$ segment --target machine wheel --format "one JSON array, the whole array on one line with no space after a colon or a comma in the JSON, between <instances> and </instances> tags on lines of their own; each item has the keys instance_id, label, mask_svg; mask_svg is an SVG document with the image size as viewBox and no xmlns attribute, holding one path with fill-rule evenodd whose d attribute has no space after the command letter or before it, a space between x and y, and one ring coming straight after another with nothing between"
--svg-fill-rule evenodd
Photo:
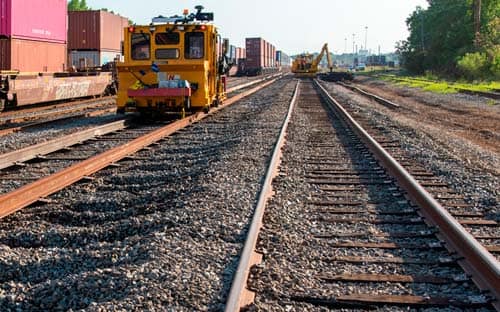
<instances>
[{"instance_id":1,"label":"machine wheel","mask_svg":"<svg viewBox=\"0 0 500 312\"><path fill-rule=\"evenodd\" d=\"M184 101L184 105L183 109L187 111L190 111L191 109L191 104L190 97L186 97Z\"/></svg>"},{"instance_id":2,"label":"machine wheel","mask_svg":"<svg viewBox=\"0 0 500 312\"><path fill-rule=\"evenodd\" d=\"M217 107L219 106L219 100L217 99L215 99L212 104L212 106Z\"/></svg>"},{"instance_id":3,"label":"machine wheel","mask_svg":"<svg viewBox=\"0 0 500 312\"><path fill-rule=\"evenodd\" d=\"M205 114L206 113L207 114L209 112L210 108L210 106L208 105L206 105L203 110Z\"/></svg>"}]
</instances>

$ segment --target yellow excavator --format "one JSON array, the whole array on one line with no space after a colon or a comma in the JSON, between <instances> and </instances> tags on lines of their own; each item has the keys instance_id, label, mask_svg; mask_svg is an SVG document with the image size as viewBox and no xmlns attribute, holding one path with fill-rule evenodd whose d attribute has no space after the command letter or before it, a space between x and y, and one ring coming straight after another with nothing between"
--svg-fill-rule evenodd
<instances>
[{"instance_id":1,"label":"yellow excavator","mask_svg":"<svg viewBox=\"0 0 500 312\"><path fill-rule=\"evenodd\" d=\"M330 81L353 80L353 75L349 72L333 72L333 63L328 49L328 45L329 44L325 43L322 48L319 54L315 57L311 54L306 53L298 56L293 60L291 71L297 77L314 77L318 76L324 80ZM329 71L328 73L319 73L319 69L318 66L323 57L326 52Z\"/></svg>"},{"instance_id":2,"label":"yellow excavator","mask_svg":"<svg viewBox=\"0 0 500 312\"><path fill-rule=\"evenodd\" d=\"M326 53L327 58L328 62L328 66L331 72L333 70L333 66L330 53L329 52L327 43L325 43L322 48L320 53L315 57L311 54L302 54L296 57L293 62L291 71L298 77L315 77L319 71L318 66L324 55Z\"/></svg>"}]
</instances>

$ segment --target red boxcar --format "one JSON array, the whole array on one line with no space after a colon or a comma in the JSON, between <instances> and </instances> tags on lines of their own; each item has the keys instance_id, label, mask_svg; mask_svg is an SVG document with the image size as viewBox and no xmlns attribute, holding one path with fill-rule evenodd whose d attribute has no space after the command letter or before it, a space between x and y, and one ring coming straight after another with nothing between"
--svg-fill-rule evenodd
<instances>
[{"instance_id":1,"label":"red boxcar","mask_svg":"<svg viewBox=\"0 0 500 312\"><path fill-rule=\"evenodd\" d=\"M0 0L0 36L10 38L25 39L50 42L67 43L67 0Z\"/></svg>"}]
</instances>

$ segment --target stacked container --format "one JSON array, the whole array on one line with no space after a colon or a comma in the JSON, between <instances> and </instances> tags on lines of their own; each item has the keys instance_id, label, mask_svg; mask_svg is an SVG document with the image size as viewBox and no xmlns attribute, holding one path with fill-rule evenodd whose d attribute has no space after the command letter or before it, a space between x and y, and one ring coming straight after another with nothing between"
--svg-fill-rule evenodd
<instances>
[{"instance_id":1,"label":"stacked container","mask_svg":"<svg viewBox=\"0 0 500 312\"><path fill-rule=\"evenodd\" d=\"M286 54L280 50L279 50L277 51L276 52L276 67L287 68L291 66L290 61L290 57Z\"/></svg>"},{"instance_id":2,"label":"stacked container","mask_svg":"<svg viewBox=\"0 0 500 312\"><path fill-rule=\"evenodd\" d=\"M259 69L265 67L265 58L264 54L265 48L265 40L261 38L246 38L246 68Z\"/></svg>"},{"instance_id":3,"label":"stacked container","mask_svg":"<svg viewBox=\"0 0 500 312\"><path fill-rule=\"evenodd\" d=\"M117 58L122 59L121 50L121 45L124 39L124 30L128 25L128 19L115 14L100 10L94 11L70 11L68 15L69 25L68 40L69 60L69 64L79 69L84 68L98 67L112 61Z\"/></svg>"},{"instance_id":4,"label":"stacked container","mask_svg":"<svg viewBox=\"0 0 500 312\"><path fill-rule=\"evenodd\" d=\"M0 0L0 70L16 70L24 72L59 72L66 70L67 34L67 0Z\"/></svg>"},{"instance_id":5,"label":"stacked container","mask_svg":"<svg viewBox=\"0 0 500 312\"><path fill-rule=\"evenodd\" d=\"M237 47L236 50L236 64L240 63L239 62L239 60L247 58L246 57L246 50L245 48Z\"/></svg>"},{"instance_id":6,"label":"stacked container","mask_svg":"<svg viewBox=\"0 0 500 312\"><path fill-rule=\"evenodd\" d=\"M271 45L271 62L272 62L271 66L274 67L279 67L276 64L275 56L276 54L276 47L273 45Z\"/></svg>"}]
</instances>

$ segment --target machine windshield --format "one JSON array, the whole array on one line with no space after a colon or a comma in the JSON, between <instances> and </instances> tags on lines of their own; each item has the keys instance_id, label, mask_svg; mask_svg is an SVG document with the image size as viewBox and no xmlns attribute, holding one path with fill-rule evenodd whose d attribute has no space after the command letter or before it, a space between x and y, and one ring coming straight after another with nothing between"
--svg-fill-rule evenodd
<instances>
[{"instance_id":1,"label":"machine windshield","mask_svg":"<svg viewBox=\"0 0 500 312\"><path fill-rule=\"evenodd\" d=\"M204 56L204 33L200 32L190 32L185 34L185 58L188 59L202 59Z\"/></svg>"},{"instance_id":2,"label":"machine windshield","mask_svg":"<svg viewBox=\"0 0 500 312\"><path fill-rule=\"evenodd\" d=\"M155 43L158 45L172 45L179 44L180 40L180 37L178 32L167 32L163 33L157 33L155 36Z\"/></svg>"},{"instance_id":3,"label":"machine windshield","mask_svg":"<svg viewBox=\"0 0 500 312\"><path fill-rule=\"evenodd\" d=\"M143 60L150 59L150 36L149 34L141 33L133 33L131 39L131 51L132 59L137 60Z\"/></svg>"}]
</instances>

